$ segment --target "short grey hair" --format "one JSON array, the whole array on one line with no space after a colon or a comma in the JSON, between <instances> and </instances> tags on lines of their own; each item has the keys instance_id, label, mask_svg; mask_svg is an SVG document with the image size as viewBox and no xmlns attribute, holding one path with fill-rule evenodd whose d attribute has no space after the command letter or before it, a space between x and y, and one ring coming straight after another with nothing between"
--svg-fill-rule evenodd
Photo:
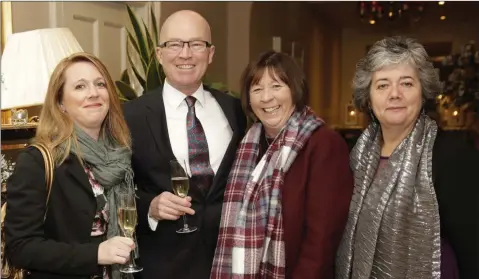
<instances>
[{"instance_id":1,"label":"short grey hair","mask_svg":"<svg viewBox=\"0 0 479 279\"><path fill-rule=\"evenodd\" d=\"M376 42L370 49L364 58L359 60L356 66L356 70L353 82L353 101L356 108L363 112L367 112L370 104L370 90L373 73L388 65L410 63L415 66L418 71L423 96L423 100L434 98L443 89L438 75L424 47L414 39L398 36L395 37L388 37Z\"/></svg>"}]
</instances>

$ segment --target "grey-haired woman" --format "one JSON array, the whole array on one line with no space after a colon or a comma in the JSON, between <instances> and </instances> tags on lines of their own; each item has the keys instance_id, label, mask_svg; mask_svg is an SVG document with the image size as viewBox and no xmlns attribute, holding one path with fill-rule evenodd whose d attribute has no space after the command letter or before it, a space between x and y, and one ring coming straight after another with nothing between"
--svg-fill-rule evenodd
<instances>
[{"instance_id":1,"label":"grey-haired woman","mask_svg":"<svg viewBox=\"0 0 479 279\"><path fill-rule=\"evenodd\" d=\"M348 223L338 251L336 266L336 279L387 278L448 278L479 279L479 227L477 218L479 199L478 175L479 157L478 152L455 141L438 129L436 123L422 112L425 99L433 98L441 90L438 76L423 46L413 39L401 37L390 37L376 42L365 56L358 62L353 84L355 105L361 110L370 113L373 121L361 135L351 153L350 157L355 179L355 189L350 208Z\"/></svg>"}]
</instances>

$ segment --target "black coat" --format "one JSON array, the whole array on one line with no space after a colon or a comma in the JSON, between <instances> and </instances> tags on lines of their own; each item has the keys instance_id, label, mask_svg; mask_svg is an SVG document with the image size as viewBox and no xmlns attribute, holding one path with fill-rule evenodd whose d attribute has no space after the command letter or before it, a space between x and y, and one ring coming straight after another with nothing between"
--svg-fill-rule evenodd
<instances>
[{"instance_id":1,"label":"black coat","mask_svg":"<svg viewBox=\"0 0 479 279\"><path fill-rule=\"evenodd\" d=\"M204 194L195 187L191 187L189 194L192 198L192 207L195 211L195 215L187 217L188 223L198 228L197 232L180 235L175 232L184 224L181 218L177 221L160 221L155 231L150 230L147 218L149 206L153 198L165 191L172 191L171 184L169 161L175 158L170 143L163 100L162 87L126 104L124 110L126 119L132 136L133 148L132 166L135 173L135 183L137 184L139 200L137 202L139 224L137 236L139 244L140 264L145 268L138 277L144 279L172 278L183 279L205 279L209 277L217 241L225 187L238 145L245 133L246 125L246 119L238 99L210 88L206 88L217 101L224 113L233 132L232 138L208 193Z\"/></svg>"},{"instance_id":2,"label":"black coat","mask_svg":"<svg viewBox=\"0 0 479 279\"><path fill-rule=\"evenodd\" d=\"M479 279L479 151L462 137L453 132L439 131L434 145L432 167L434 184L439 206L441 229L441 235L449 241L456 255L461 279Z\"/></svg>"},{"instance_id":3,"label":"black coat","mask_svg":"<svg viewBox=\"0 0 479 279\"><path fill-rule=\"evenodd\" d=\"M6 252L15 266L27 269L32 273L27 278L46 278L51 279L88 278L99 271L100 267L97 263L99 241L94 241L90 235L96 211L96 202L92 188L84 169L75 155L71 154L62 165L58 166L55 170L47 214L44 222L45 205L47 194L45 179L45 169L42 155L39 150L33 147L28 147L19 154L14 171L7 182L7 213L5 221L6 245Z\"/></svg>"}]
</instances>

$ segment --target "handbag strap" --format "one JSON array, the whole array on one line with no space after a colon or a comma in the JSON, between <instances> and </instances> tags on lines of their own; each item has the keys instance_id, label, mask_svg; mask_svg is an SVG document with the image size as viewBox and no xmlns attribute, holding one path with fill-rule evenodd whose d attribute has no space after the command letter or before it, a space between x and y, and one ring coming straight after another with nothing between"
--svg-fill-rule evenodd
<instances>
[{"instance_id":1,"label":"handbag strap","mask_svg":"<svg viewBox=\"0 0 479 279\"><path fill-rule=\"evenodd\" d=\"M44 144L40 143L36 143L29 146L31 146L36 147L41 153L44 160L45 168L45 180L47 189L46 208L44 216L45 220L46 216L48 209L48 204L51 192L53 181L54 165L54 161L52 156L49 150Z\"/></svg>"}]
</instances>

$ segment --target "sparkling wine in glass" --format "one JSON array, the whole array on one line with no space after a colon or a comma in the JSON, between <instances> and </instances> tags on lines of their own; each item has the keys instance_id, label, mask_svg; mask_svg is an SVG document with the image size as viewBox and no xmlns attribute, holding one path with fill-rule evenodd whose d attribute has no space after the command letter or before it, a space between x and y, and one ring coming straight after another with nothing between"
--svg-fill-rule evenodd
<instances>
[{"instance_id":1,"label":"sparkling wine in glass","mask_svg":"<svg viewBox=\"0 0 479 279\"><path fill-rule=\"evenodd\" d=\"M136 207L134 190L132 189L130 190L124 190L116 192L118 207L118 220L119 226L125 236L133 239L133 235L137 224L137 214ZM129 260L129 263L124 266L120 267L120 272L125 273L134 273L142 271L144 267L140 267L135 264L134 258L135 254L132 249Z\"/></svg>"},{"instance_id":2,"label":"sparkling wine in glass","mask_svg":"<svg viewBox=\"0 0 479 279\"><path fill-rule=\"evenodd\" d=\"M189 188L189 178L186 172L186 166L185 161L181 162L177 160L170 160L171 174L171 179L173 192L178 196L182 198L186 198L188 194ZM191 227L187 224L186 215L187 214L183 214L183 218L184 224L182 228L175 232L182 234L187 233L192 233L198 229L195 227Z\"/></svg>"}]
</instances>

